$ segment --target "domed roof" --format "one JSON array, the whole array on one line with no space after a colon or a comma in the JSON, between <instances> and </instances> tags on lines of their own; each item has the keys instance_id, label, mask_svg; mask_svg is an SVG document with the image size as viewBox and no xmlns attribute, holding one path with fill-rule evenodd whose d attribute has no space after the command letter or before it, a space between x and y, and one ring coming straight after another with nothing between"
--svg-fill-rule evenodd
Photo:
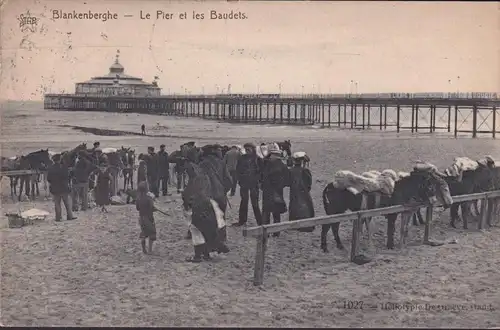
<instances>
[{"instance_id":1,"label":"domed roof","mask_svg":"<svg viewBox=\"0 0 500 330\"><path fill-rule=\"evenodd\" d=\"M119 60L119 56L117 53L116 57L115 62L109 67L110 73L123 73L124 71L124 67L119 63L118 58Z\"/></svg>"}]
</instances>

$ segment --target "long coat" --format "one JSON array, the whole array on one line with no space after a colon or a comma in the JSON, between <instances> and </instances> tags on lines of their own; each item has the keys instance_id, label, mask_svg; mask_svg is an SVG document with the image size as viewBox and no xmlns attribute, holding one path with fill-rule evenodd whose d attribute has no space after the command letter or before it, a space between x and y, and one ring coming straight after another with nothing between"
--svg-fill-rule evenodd
<instances>
[{"instance_id":1,"label":"long coat","mask_svg":"<svg viewBox=\"0 0 500 330\"><path fill-rule=\"evenodd\" d=\"M290 221L314 217L315 213L312 198L310 194L312 183L312 175L309 169L298 166L290 169L290 194L289 217ZM314 227L300 228L300 231L310 232L314 230Z\"/></svg>"},{"instance_id":2,"label":"long coat","mask_svg":"<svg viewBox=\"0 0 500 330\"><path fill-rule=\"evenodd\" d=\"M97 184L95 188L95 196L96 204L99 206L109 205L110 203L110 190L111 176L107 168L105 171L98 174L97 180Z\"/></svg>"},{"instance_id":3,"label":"long coat","mask_svg":"<svg viewBox=\"0 0 500 330\"><path fill-rule=\"evenodd\" d=\"M193 172L193 177L190 178L185 190L182 193L182 197L185 209L192 208L192 215L190 224L200 231L208 247L215 247L217 241L222 241L223 238L219 229L215 211L210 201L212 199L211 192L214 190L211 185L212 181L204 170L200 169L197 165L192 165L195 169Z\"/></svg>"},{"instance_id":4,"label":"long coat","mask_svg":"<svg viewBox=\"0 0 500 330\"><path fill-rule=\"evenodd\" d=\"M215 155L209 154L203 158L199 165L200 169L205 173L206 173L210 182L210 188L208 192L209 196L208 197L216 201L223 212L225 212L227 204L227 193L230 189L232 184L232 179L228 170L223 160L219 158Z\"/></svg>"},{"instance_id":5,"label":"long coat","mask_svg":"<svg viewBox=\"0 0 500 330\"><path fill-rule=\"evenodd\" d=\"M262 172L262 181L263 201L262 208L263 212L277 213L281 214L287 212L286 202L284 201L283 190L285 186L290 186L290 172L286 165L278 158L269 158L264 160Z\"/></svg>"}]
</instances>

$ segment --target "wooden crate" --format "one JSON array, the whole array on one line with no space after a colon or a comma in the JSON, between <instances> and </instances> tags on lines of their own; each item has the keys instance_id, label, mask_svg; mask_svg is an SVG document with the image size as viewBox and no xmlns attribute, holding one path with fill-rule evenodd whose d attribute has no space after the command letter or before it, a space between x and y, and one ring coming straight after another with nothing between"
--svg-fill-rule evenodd
<instances>
[{"instance_id":1,"label":"wooden crate","mask_svg":"<svg viewBox=\"0 0 500 330\"><path fill-rule=\"evenodd\" d=\"M6 214L8 218L8 224L9 228L20 228L24 226L25 224L24 219L18 214Z\"/></svg>"}]
</instances>

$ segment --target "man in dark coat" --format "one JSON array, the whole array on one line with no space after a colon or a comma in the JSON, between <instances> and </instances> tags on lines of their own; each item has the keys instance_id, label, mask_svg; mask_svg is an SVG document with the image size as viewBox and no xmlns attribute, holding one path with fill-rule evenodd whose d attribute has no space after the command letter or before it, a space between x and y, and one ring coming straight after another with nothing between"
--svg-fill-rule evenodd
<instances>
[{"instance_id":1,"label":"man in dark coat","mask_svg":"<svg viewBox=\"0 0 500 330\"><path fill-rule=\"evenodd\" d=\"M290 188L289 211L289 221L311 218L315 215L313 203L310 193L312 185L312 175L309 169L303 166L304 160L304 156L297 153L292 156L293 166L290 170ZM300 228L299 231L306 232L310 232L314 231L314 226L310 227Z\"/></svg>"},{"instance_id":2,"label":"man in dark coat","mask_svg":"<svg viewBox=\"0 0 500 330\"><path fill-rule=\"evenodd\" d=\"M83 150L79 154L79 158L75 166L73 173L72 201L72 211L78 211L78 202L82 203L81 204L81 210L84 211L89 207L88 201L89 183L89 176L91 172L98 168L88 160L85 156Z\"/></svg>"},{"instance_id":3,"label":"man in dark coat","mask_svg":"<svg viewBox=\"0 0 500 330\"><path fill-rule=\"evenodd\" d=\"M281 161L281 151L273 146L270 146L268 150L269 153L267 158L263 161L262 180L263 204L262 212L263 214L263 224L269 224L271 213L275 224L280 222L280 215L287 212L287 207L284 199L283 192L284 187L290 186L290 173L288 167ZM273 233L273 236L278 237L280 233Z\"/></svg>"},{"instance_id":4,"label":"man in dark coat","mask_svg":"<svg viewBox=\"0 0 500 330\"><path fill-rule=\"evenodd\" d=\"M66 210L67 216L67 220L73 220L77 218L73 216L71 205L70 196L71 190L69 184L69 170L66 166L61 163L61 158L59 154L53 157L54 164L49 170L47 176L47 180L49 183L49 190L53 197L55 208L55 221L60 222L62 216L61 201L63 202Z\"/></svg>"},{"instance_id":5,"label":"man in dark coat","mask_svg":"<svg viewBox=\"0 0 500 330\"><path fill-rule=\"evenodd\" d=\"M225 153L224 157L224 161L229 172L231 176L233 184L232 183L230 194L232 196L234 196L236 191L237 183L237 169L236 169L238 161L241 155L241 154L237 147L233 146Z\"/></svg>"},{"instance_id":6,"label":"man in dark coat","mask_svg":"<svg viewBox=\"0 0 500 330\"><path fill-rule=\"evenodd\" d=\"M159 196L158 182L159 174L159 167L158 156L154 151L154 147L148 147L148 155L145 156L147 167L147 173L149 190L154 194L157 199Z\"/></svg>"},{"instance_id":7,"label":"man in dark coat","mask_svg":"<svg viewBox=\"0 0 500 330\"><path fill-rule=\"evenodd\" d=\"M164 196L168 195L168 191L169 171L169 167L168 154L165 149L165 145L163 143L160 147L160 150L157 155L158 159L159 175L159 186L161 185L162 195Z\"/></svg>"},{"instance_id":8,"label":"man in dark coat","mask_svg":"<svg viewBox=\"0 0 500 330\"><path fill-rule=\"evenodd\" d=\"M262 225L262 217L259 205L259 185L261 177L259 159L256 154L255 147L252 143L248 143L244 145L245 153L238 159L236 170L237 170L236 175L240 188L241 200L239 210L239 221L232 226L240 226L246 224L248 216L248 204L250 196L251 203L256 221L258 225Z\"/></svg>"}]
</instances>

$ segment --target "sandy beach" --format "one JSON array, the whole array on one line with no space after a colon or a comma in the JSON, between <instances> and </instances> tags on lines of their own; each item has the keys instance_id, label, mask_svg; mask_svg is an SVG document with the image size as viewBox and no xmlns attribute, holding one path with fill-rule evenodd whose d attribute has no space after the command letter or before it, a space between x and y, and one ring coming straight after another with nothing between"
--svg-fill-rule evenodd
<instances>
[{"instance_id":1,"label":"sandy beach","mask_svg":"<svg viewBox=\"0 0 500 330\"><path fill-rule=\"evenodd\" d=\"M172 196L158 198L156 204L171 216L156 214L158 237L155 255L143 255L140 248L138 216L134 205L110 206L107 214L97 209L76 213L78 220L54 223L53 204L43 189L38 200L13 203L9 195L9 181L4 177L1 182L2 199L1 232L1 322L7 326L181 326L202 327L231 326L280 327L454 327L467 328L500 326L500 231L497 226L480 232L472 222L467 230L449 228L449 213L437 209L431 238L457 243L434 247L422 245L423 227L410 227L410 245L404 250L386 250L385 218L377 218L373 220L374 246L367 251L375 258L373 262L360 266L350 263L348 257L352 227L349 223L340 226L340 236L347 250L336 250L332 234L328 236L330 254L320 251L320 227L312 233L287 232L269 241L266 257L264 284L255 288L252 283L255 249L255 239L242 237L241 228L228 227L229 255L214 255L214 261L197 264L185 263L184 258L192 254L192 244L183 238L186 228L179 195L169 186ZM450 136L372 131L366 132L305 127L240 125L197 119L133 114L45 111L41 103L9 103L1 106L1 152L3 156L22 155L44 147L54 151L68 150L85 141L89 147L95 141L100 141L102 147L134 147L137 153L146 152L147 146L165 145L169 153L185 142L194 141L201 146L208 143L236 144L291 140L293 151L305 151L311 158L310 168L313 175L312 195L317 215L325 215L320 194L337 170L347 169L357 172L390 168L407 172L416 159L429 161L441 168L450 165L454 157L463 156L479 159L489 154L500 161L498 142L489 138L454 138ZM36 208L52 212L46 221L18 229L9 229L5 213ZM138 132L144 123L149 135L98 136L75 129L71 126ZM229 200L228 223L238 221L239 191ZM249 226L257 225L250 209Z\"/></svg>"}]
</instances>

